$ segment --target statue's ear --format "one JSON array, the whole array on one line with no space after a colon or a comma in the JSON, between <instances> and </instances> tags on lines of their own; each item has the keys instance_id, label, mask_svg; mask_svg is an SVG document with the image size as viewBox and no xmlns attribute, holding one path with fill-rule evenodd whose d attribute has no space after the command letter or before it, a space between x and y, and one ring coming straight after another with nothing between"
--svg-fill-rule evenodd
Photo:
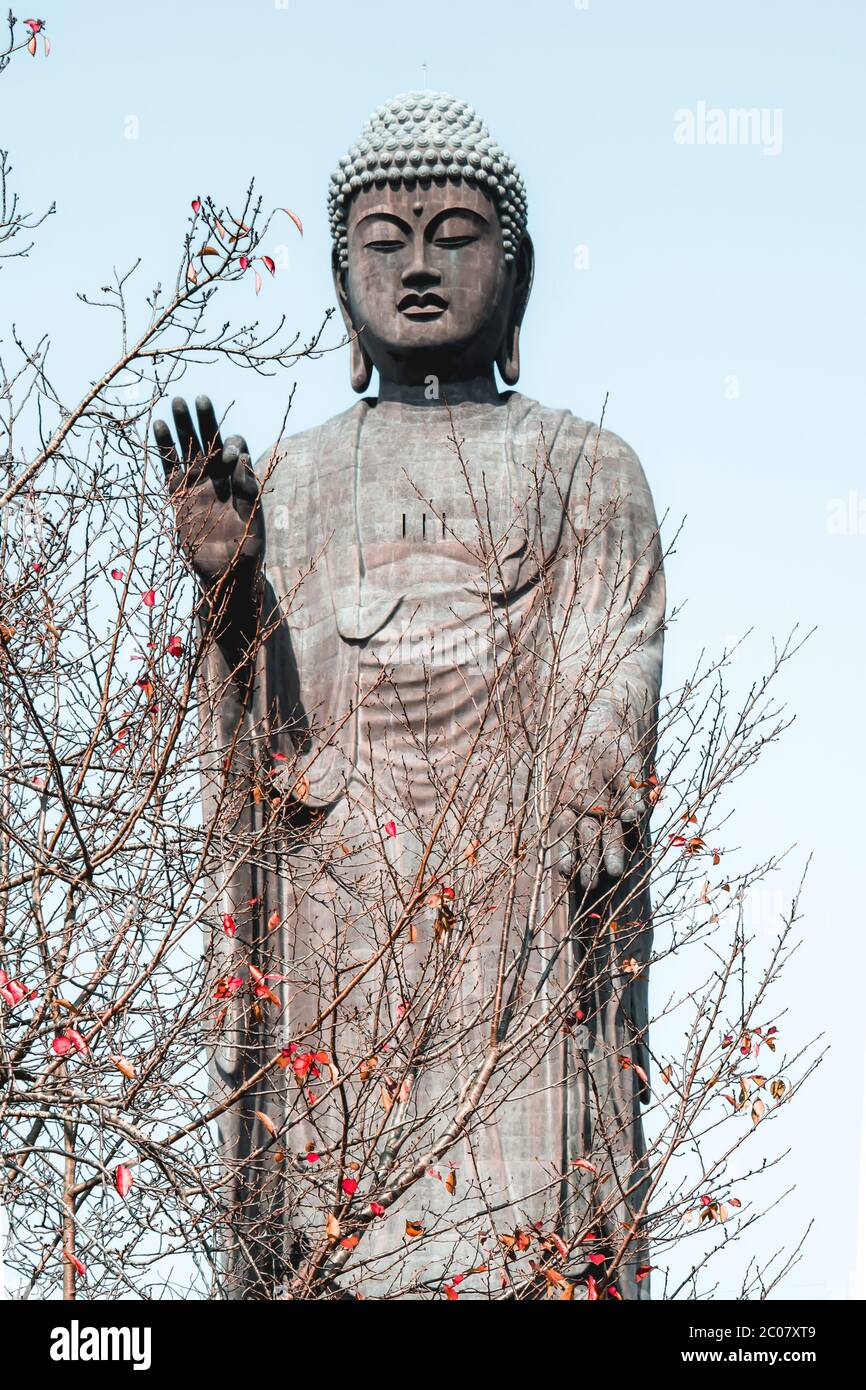
<instances>
[{"instance_id":1,"label":"statue's ear","mask_svg":"<svg viewBox=\"0 0 866 1390\"><path fill-rule=\"evenodd\" d=\"M351 340L351 385L358 394L366 391L370 383L373 366L372 361L364 349L360 339L360 334L353 323L349 305L346 283L346 273L340 266L336 249L332 256L332 267L335 288L340 309L347 332Z\"/></svg>"},{"instance_id":2,"label":"statue's ear","mask_svg":"<svg viewBox=\"0 0 866 1390\"><path fill-rule=\"evenodd\" d=\"M510 387L517 383L520 373L520 360L519 345L520 331L532 286L534 274L534 248L530 237L527 233L522 238L514 263L514 282L510 315L496 361L502 379Z\"/></svg>"}]
</instances>

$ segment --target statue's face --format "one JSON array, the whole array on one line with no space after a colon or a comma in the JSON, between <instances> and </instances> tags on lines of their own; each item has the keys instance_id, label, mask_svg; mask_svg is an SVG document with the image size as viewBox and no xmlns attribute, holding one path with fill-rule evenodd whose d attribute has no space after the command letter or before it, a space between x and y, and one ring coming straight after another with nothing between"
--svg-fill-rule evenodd
<instances>
[{"instance_id":1,"label":"statue's face","mask_svg":"<svg viewBox=\"0 0 866 1390\"><path fill-rule=\"evenodd\" d=\"M399 381L421 381L430 372L445 380L459 380L489 371L508 325L514 282L513 268L504 259L501 228L495 204L482 190L468 184L449 183L425 188L369 189L357 194L350 205L348 223L348 269L346 293L352 324L361 330L362 345L382 376Z\"/></svg>"}]
</instances>

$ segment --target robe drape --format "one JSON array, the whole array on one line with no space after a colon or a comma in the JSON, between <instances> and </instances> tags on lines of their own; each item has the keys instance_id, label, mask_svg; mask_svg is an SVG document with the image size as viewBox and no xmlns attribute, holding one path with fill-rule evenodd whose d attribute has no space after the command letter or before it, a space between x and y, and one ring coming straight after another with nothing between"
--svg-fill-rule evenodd
<instances>
[{"instance_id":1,"label":"robe drape","mask_svg":"<svg viewBox=\"0 0 866 1390\"><path fill-rule=\"evenodd\" d=\"M454 429L485 498L474 522L486 530L486 564L474 566L457 544L434 548L466 516L443 519L431 500L430 537L387 540L386 497L372 461L395 440L407 477L424 469L451 429L441 411L362 402L314 430L286 439L262 460L267 556L264 630L243 754L265 788L214 848L228 860L245 834L257 847L251 863L215 870L220 906L239 922L236 937L221 940L215 973L230 977L255 960L281 1005L229 1001L211 1068L215 1097L225 1096L285 1047L328 1053L357 1097L368 1022L345 1006L338 1036L306 1032L335 987L382 945L384 925L357 907L382 870L410 883L423 849L423 830L472 737L471 721L491 684L482 654L506 646L511 622L538 671L553 640L548 622L534 618L539 583L552 585L547 611L569 615L556 639L562 679L591 692L587 729L619 720L651 760L661 675L664 582L653 502L639 460L622 439L512 392L497 406L468 403L453 410ZM485 1263L477 1235L484 1224L499 1234L535 1224L567 1235L585 1227L595 1209L599 1173L622 1194L598 1239L615 1249L617 1234L638 1218L646 1191L641 1105L646 1096L650 906L645 866L635 863L618 885L603 877L597 898L607 918L625 901L629 926L604 933L574 926L579 890L565 891L552 853L535 901L527 987L540 1010L581 961L589 985L579 1001L584 1020L530 1046L482 1096L480 1123L435 1164L440 1175L421 1180L359 1243L357 1271L349 1260L328 1287L373 1296L437 1297L450 1273ZM345 1146L344 1114L313 1113L281 1138L287 1156L278 1165L264 1114L278 1127L298 1116L302 1085L293 1063L272 1070L218 1121L229 1237L223 1290L229 1298L277 1296L320 1229L323 1187L313 1187L304 1147ZM419 1155L453 1119L474 1064L472 1021L494 978L503 910L499 904L467 946L463 976L446 1011L470 1041L414 1075L409 1099ZM206 816L215 812L217 770L235 732L229 703L214 697L225 672L213 653L204 670L202 730ZM519 758L507 789L482 771L490 799L479 834L507 854L506 792L524 777L523 796L538 771ZM268 831L282 764L303 778L299 817ZM635 1275L646 1254L638 1238L615 1276L623 1298L647 1298L650 1282ZM488 1271L465 1282L461 1297L501 1296L500 1264L491 1260ZM507 700L532 702L535 681L515 659ZM400 969L411 988L428 946L401 945ZM424 752L403 725L423 705L427 709ZM421 1212L426 1237L408 1248L403 1225ZM391 527L416 517L404 486ZM529 913L533 884L518 873L514 894ZM357 992L361 1015L371 1006L377 973ZM311 1092L327 1088L328 1067L313 1063ZM384 668L390 673L372 699L364 696ZM518 910L509 951L522 949ZM639 974L622 974L622 959L639 959ZM554 712L552 742L569 740ZM373 1193L377 1174L369 1165L360 1179ZM450 1163L458 1177L456 1194L444 1186ZM422 655L428 639L441 650L430 662Z\"/></svg>"}]
</instances>

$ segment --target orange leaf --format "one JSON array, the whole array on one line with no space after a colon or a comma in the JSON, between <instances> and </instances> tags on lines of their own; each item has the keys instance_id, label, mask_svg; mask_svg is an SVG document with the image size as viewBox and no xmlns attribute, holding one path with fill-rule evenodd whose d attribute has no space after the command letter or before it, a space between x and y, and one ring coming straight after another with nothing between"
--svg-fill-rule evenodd
<instances>
[{"instance_id":1,"label":"orange leaf","mask_svg":"<svg viewBox=\"0 0 866 1390\"><path fill-rule=\"evenodd\" d=\"M260 1121L271 1136L276 1138L277 1134L277 1128L274 1122L265 1112L257 1110L255 1114Z\"/></svg>"}]
</instances>

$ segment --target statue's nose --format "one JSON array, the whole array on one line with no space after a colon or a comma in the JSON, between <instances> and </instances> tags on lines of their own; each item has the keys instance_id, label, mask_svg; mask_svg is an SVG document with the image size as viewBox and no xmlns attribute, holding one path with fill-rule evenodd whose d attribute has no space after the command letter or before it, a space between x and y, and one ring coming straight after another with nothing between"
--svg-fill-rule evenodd
<instances>
[{"instance_id":1,"label":"statue's nose","mask_svg":"<svg viewBox=\"0 0 866 1390\"><path fill-rule=\"evenodd\" d=\"M423 243L416 246L411 265L403 272L402 283L406 288L423 289L441 283L441 274L430 266L425 259L425 247Z\"/></svg>"}]
</instances>

